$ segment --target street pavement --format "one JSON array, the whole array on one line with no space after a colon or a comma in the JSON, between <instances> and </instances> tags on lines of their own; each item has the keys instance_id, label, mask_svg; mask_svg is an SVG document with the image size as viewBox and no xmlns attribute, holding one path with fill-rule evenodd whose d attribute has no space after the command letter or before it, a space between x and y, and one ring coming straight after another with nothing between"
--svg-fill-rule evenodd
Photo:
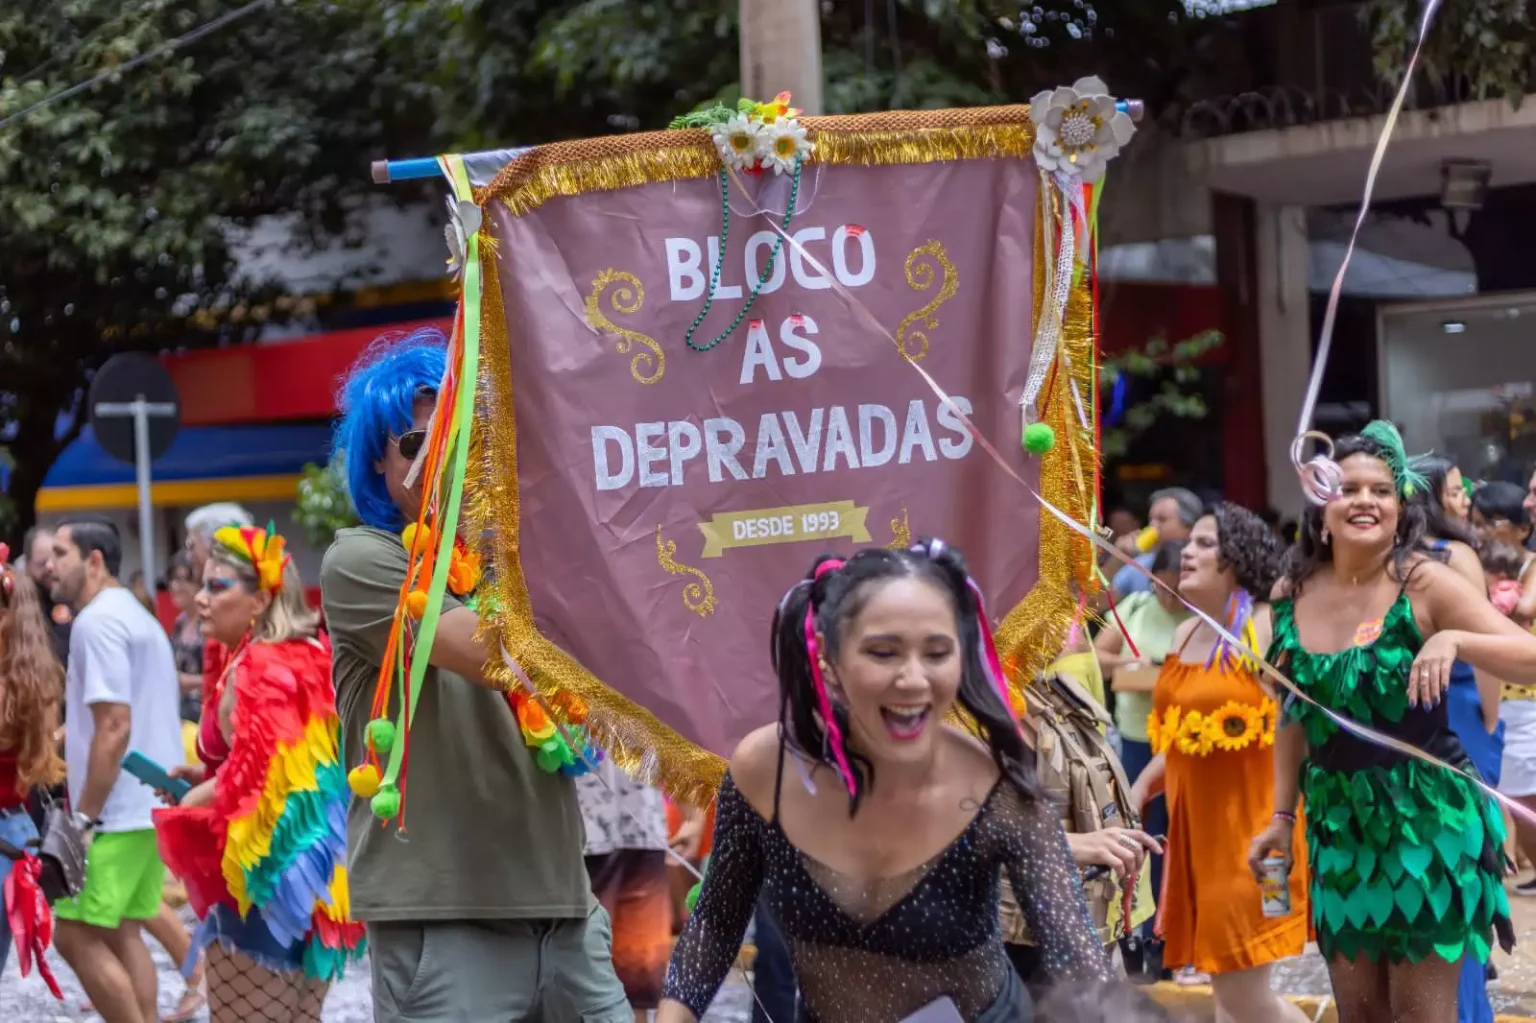
<instances>
[{"instance_id":1,"label":"street pavement","mask_svg":"<svg viewBox=\"0 0 1536 1023\"><path fill-rule=\"evenodd\" d=\"M1494 961L1500 976L1488 987L1500 1023L1536 1023L1536 899L1510 897L1518 945L1513 956L1496 951ZM7 1023L80 1023L100 1018L81 1009L85 994L70 969L50 951L50 960L65 995L64 1002L55 1001L35 973L24 980L19 976L14 951L0 977L0 1021ZM1298 1002L1317 1023L1335 1021L1325 964L1312 947L1305 956L1279 964L1275 972L1275 987ZM325 1006L324 1023L371 1023L371 998L366 963L332 988ZM1159 984L1152 994L1184 1023L1205 1023L1215 1019L1209 988ZM705 1018L705 1023L744 1023L751 1018L751 995L739 970L734 972ZM179 998L184 986L167 955L151 941L151 951L160 972L160 1006L167 1013Z\"/></svg>"},{"instance_id":2,"label":"street pavement","mask_svg":"<svg viewBox=\"0 0 1536 1023\"><path fill-rule=\"evenodd\" d=\"M100 1016L82 1011L85 995L74 974L50 948L49 961L65 996L62 1002L55 1000L35 971L25 979L20 977L14 952L10 955L0 979L0 1020L4 1023L77 1023L100 1020ZM367 965L363 963L330 989L325 1005L323 1023L372 1023L371 990ZM751 996L739 970L735 972L706 1016L704 1023L746 1023L750 1018ZM159 1005L163 1013L171 1011L184 990L184 983L165 952L151 940L150 949L159 971ZM205 1012L197 1018L204 1022L208 1018Z\"/></svg>"}]
</instances>

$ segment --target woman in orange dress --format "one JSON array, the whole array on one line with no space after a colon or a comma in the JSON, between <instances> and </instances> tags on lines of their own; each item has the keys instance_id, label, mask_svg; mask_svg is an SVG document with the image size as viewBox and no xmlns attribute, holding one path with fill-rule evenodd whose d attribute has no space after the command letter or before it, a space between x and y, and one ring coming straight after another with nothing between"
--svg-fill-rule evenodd
<instances>
[{"instance_id":1,"label":"woman in orange dress","mask_svg":"<svg viewBox=\"0 0 1536 1023\"><path fill-rule=\"evenodd\" d=\"M1156 686L1149 735L1155 756L1133 786L1132 799L1136 806L1165 791L1170 822L1157 928L1165 941L1164 962L1170 969L1188 965L1211 976L1219 1023L1300 1023L1308 1017L1272 990L1270 964L1301 953L1308 938L1307 879L1302 856L1289 877L1290 911L1283 916L1265 917L1260 887L1247 868L1248 835L1267 826L1273 815L1273 741L1277 706L1257 680L1253 654L1227 644L1197 616L1180 625ZM1270 642L1270 609L1254 600L1267 595L1279 573L1279 548L1271 531L1256 515L1224 503L1196 523L1181 558L1179 594L1258 652ZM1302 841L1302 827L1294 821L1297 842Z\"/></svg>"}]
</instances>

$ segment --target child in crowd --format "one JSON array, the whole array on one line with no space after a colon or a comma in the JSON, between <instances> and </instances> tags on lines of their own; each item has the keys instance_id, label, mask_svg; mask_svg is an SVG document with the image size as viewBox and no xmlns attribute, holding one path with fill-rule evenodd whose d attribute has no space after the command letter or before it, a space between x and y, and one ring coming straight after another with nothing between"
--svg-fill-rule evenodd
<instances>
[{"instance_id":1,"label":"child in crowd","mask_svg":"<svg viewBox=\"0 0 1536 1023\"><path fill-rule=\"evenodd\" d=\"M1505 685L1499 714L1506 728L1498 788L1501 792L1525 805L1536 805L1536 689ZM1517 547L1497 539L1489 539L1480 547L1479 556L1487 581L1490 602L1504 615L1513 616L1522 593L1520 578L1528 555ZM1512 824L1505 854L1521 869L1529 864L1531 853L1536 850L1536 831L1506 814L1506 825ZM1536 878L1514 887L1517 895L1536 896Z\"/></svg>"},{"instance_id":2,"label":"child in crowd","mask_svg":"<svg viewBox=\"0 0 1536 1023\"><path fill-rule=\"evenodd\" d=\"M1479 555L1487 582L1490 600L1501 613L1511 616L1522 593L1520 579L1526 558L1526 554L1508 543L1496 540L1490 540L1482 545Z\"/></svg>"}]
</instances>

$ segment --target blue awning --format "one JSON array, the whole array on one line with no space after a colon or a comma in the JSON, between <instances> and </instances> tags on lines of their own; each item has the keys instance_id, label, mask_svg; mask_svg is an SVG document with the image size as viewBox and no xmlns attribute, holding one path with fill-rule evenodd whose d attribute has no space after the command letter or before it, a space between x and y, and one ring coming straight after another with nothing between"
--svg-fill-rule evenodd
<instances>
[{"instance_id":1,"label":"blue awning","mask_svg":"<svg viewBox=\"0 0 1536 1023\"><path fill-rule=\"evenodd\" d=\"M217 501L294 500L300 472L307 463L323 464L330 455L332 429L329 423L183 427L166 452L152 463L152 501L156 507L182 507ZM46 477L35 504L38 513L133 508L138 500L134 465L115 460L95 439L89 426L61 454Z\"/></svg>"},{"instance_id":2,"label":"blue awning","mask_svg":"<svg viewBox=\"0 0 1536 1023\"><path fill-rule=\"evenodd\" d=\"M309 462L323 464L329 457L333 430L329 423L186 427L180 429L166 452L152 463L152 474L159 481L297 474ZM135 482L135 466L115 459L96 441L89 425L64 449L44 479L44 489Z\"/></svg>"}]
</instances>

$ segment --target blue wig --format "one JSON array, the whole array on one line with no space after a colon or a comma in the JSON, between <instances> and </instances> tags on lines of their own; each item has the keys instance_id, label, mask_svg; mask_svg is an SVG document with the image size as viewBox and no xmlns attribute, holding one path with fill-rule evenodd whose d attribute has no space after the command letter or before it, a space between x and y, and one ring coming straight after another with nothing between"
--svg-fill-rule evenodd
<instances>
[{"instance_id":1,"label":"blue wig","mask_svg":"<svg viewBox=\"0 0 1536 1023\"><path fill-rule=\"evenodd\" d=\"M342 416L335 434L334 452L343 458L348 490L361 521L370 526L394 532L404 528L404 517L388 493L383 475L374 468L391 439L409 431L414 421L414 406L422 390L435 391L440 384L446 368L447 342L440 329L425 327L406 336L387 334L376 340L350 370L338 400Z\"/></svg>"}]
</instances>

